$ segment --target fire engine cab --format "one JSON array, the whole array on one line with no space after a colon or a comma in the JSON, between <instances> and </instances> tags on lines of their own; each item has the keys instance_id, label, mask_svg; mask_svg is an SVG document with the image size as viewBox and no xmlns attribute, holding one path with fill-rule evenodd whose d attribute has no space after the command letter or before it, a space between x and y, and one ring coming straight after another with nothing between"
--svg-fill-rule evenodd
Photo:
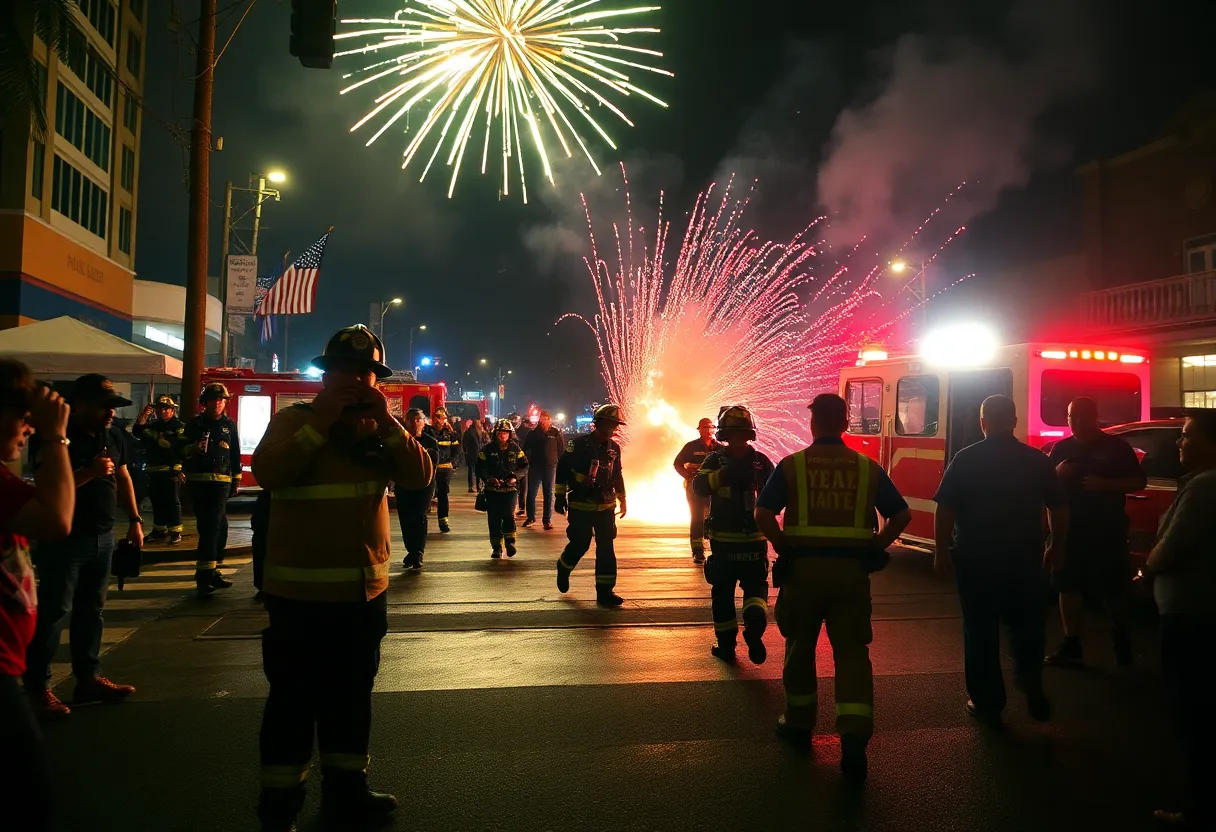
<instances>
[{"instance_id":1,"label":"fire engine cab","mask_svg":"<svg viewBox=\"0 0 1216 832\"><path fill-rule=\"evenodd\" d=\"M226 414L236 423L241 445L242 487L258 487L251 473L251 456L263 437L273 414L296 403L310 401L323 389L319 374L301 373L260 373L246 369L213 368L204 371L201 383L222 382L232 395ZM435 409L445 404L446 388L444 383L419 383L411 373L396 374L380 383L379 388L387 398L391 412L400 419L408 408L420 408L429 418Z\"/></svg>"},{"instance_id":2,"label":"fire engine cab","mask_svg":"<svg viewBox=\"0 0 1216 832\"><path fill-rule=\"evenodd\" d=\"M842 370L839 391L848 404L849 422L845 443L880 463L909 504L914 517L903 537L911 542L933 544L934 495L953 454L983 438L979 417L981 402L990 395L1006 395L1015 401L1018 418L1016 437L1036 448L1069 435L1066 406L1074 398L1084 396L1096 400L1104 426L1149 419L1149 364L1144 351L1065 342L1048 342L1000 346L982 329L962 328L927 337L916 355L893 357L878 349L863 351L857 365Z\"/></svg>"}]
</instances>

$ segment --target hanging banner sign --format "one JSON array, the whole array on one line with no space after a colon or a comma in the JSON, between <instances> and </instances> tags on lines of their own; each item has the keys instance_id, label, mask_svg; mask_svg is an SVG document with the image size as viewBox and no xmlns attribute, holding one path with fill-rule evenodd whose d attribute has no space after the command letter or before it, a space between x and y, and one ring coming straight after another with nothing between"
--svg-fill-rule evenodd
<instances>
[{"instance_id":1,"label":"hanging banner sign","mask_svg":"<svg viewBox=\"0 0 1216 832\"><path fill-rule=\"evenodd\" d=\"M249 315L253 314L257 291L257 257L250 255L227 255L227 312L234 315Z\"/></svg>"}]
</instances>

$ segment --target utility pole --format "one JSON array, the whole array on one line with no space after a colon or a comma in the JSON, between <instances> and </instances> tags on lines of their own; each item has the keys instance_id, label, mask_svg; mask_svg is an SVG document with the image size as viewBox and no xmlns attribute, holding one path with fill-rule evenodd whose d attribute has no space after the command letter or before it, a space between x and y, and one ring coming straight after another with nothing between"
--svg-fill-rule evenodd
<instances>
[{"instance_id":1,"label":"utility pole","mask_svg":"<svg viewBox=\"0 0 1216 832\"><path fill-rule=\"evenodd\" d=\"M192 417L196 410L205 355L208 260L209 160L211 146L211 123L217 0L200 0L200 8L191 140L190 187L185 324L184 365L181 394L181 413L187 418Z\"/></svg>"}]
</instances>

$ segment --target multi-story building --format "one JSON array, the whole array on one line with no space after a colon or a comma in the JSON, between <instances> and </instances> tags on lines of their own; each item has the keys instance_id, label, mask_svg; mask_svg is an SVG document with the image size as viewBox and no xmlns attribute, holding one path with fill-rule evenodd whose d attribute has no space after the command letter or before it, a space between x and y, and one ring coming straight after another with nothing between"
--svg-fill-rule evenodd
<instances>
[{"instance_id":1,"label":"multi-story building","mask_svg":"<svg viewBox=\"0 0 1216 832\"><path fill-rule=\"evenodd\" d=\"M1159 408L1216 407L1216 92L1196 98L1167 125L1153 142L1119 156L1090 163L1081 169L1084 200L1084 263L1088 292L1083 295L1082 315L1089 332L1152 350L1152 405Z\"/></svg>"},{"instance_id":2,"label":"multi-story building","mask_svg":"<svg viewBox=\"0 0 1216 832\"><path fill-rule=\"evenodd\" d=\"M132 335L134 256L137 237L137 207L146 32L146 0L81 0L69 51L61 58L24 27L32 43L48 121L47 135L40 141L29 123L4 122L0 134L0 329L67 314L129 340Z\"/></svg>"}]
</instances>

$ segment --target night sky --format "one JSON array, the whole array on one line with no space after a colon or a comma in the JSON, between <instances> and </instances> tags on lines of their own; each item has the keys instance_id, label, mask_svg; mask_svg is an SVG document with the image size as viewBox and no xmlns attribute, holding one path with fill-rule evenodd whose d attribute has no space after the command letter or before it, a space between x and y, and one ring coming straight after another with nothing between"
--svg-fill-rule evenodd
<instances>
[{"instance_id":1,"label":"night sky","mask_svg":"<svg viewBox=\"0 0 1216 832\"><path fill-rule=\"evenodd\" d=\"M343 63L330 72L303 69L288 53L289 0L258 0L217 66L212 129L225 148L212 156L211 275L219 274L223 182L245 185L248 174L281 167L290 175L281 203L268 203L258 247L263 272L287 249L298 254L333 224L319 289L319 313L291 321L291 364L305 365L335 328L367 319L369 303L399 295L408 301L386 318L388 363L407 366L407 326L428 325L415 339L415 355L442 355L448 379L478 374L478 358L514 371L507 402L571 410L603 395L592 337L585 326L553 323L563 312L593 313L592 286L580 259L586 229L577 194L583 189L605 223L622 215L618 160L629 166L635 215L650 224L660 187L666 189L666 214L677 225L698 191L730 173L761 181L749 223L765 238L788 236L826 209L838 240L867 235L876 255L901 239L964 178L978 183L950 204L938 231L970 226L942 264L944 276L978 273L940 307L962 313L1014 291L992 275L1078 249L1081 223L1075 165L1144 144L1195 91L1216 86L1211 50L1216 12L1183 13L1181 3L1081 2L736 2L725 0L668 0L655 19L664 32L650 39L677 77L647 79L646 87L672 104L666 111L637 99L626 103L637 128L612 127L620 152L595 148L605 175L597 180L586 163L559 165L557 191L532 170L529 205L497 197L498 177L465 171L451 201L442 168L419 184L420 169L399 170L405 136L391 130L369 149L365 134L346 131L365 112L368 96L337 96ZM194 65L190 39L168 28L172 6L191 30L197 4L176 0L151 4L136 268L142 279L185 282L188 150L165 125L188 129ZM396 0L339 0L339 17L392 13ZM246 6L220 1L220 47Z\"/></svg>"}]
</instances>

